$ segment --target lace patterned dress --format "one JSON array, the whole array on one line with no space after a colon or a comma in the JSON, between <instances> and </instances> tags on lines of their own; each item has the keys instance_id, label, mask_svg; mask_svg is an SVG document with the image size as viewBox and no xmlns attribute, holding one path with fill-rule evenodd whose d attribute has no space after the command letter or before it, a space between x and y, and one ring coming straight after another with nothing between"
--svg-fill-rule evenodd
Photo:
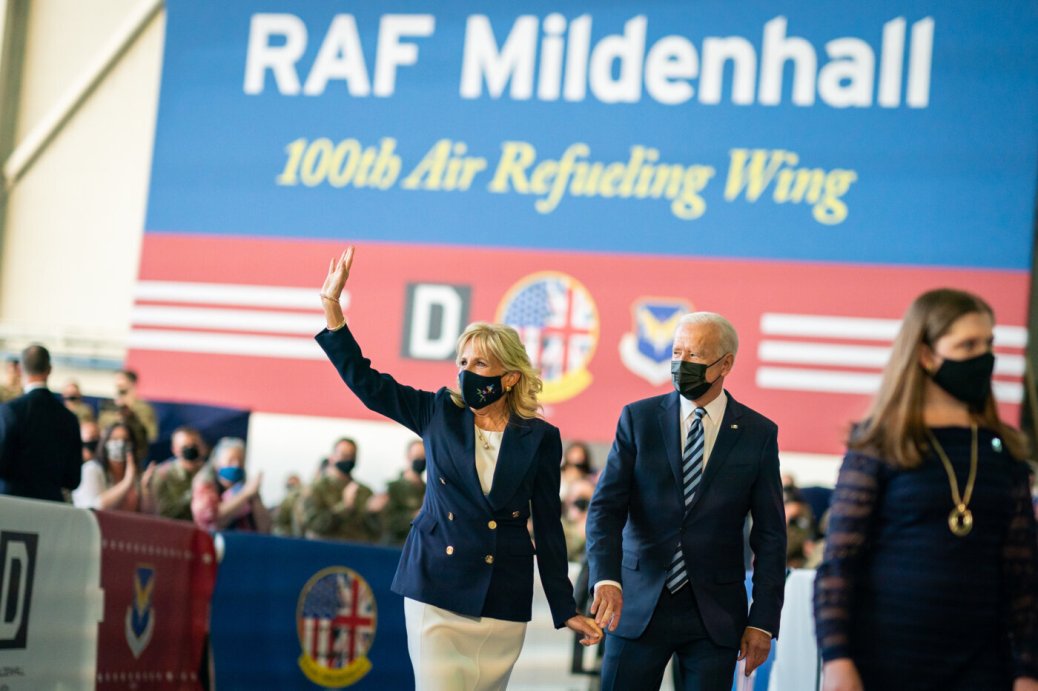
<instances>
[{"instance_id":1,"label":"lace patterned dress","mask_svg":"<svg viewBox=\"0 0 1038 691\"><path fill-rule=\"evenodd\" d=\"M824 661L850 657L861 674L865 689L1008 690L1016 676L1038 676L1038 602L1036 598L1036 530L1025 464L1013 459L993 432L979 429L977 482L969 507L974 517L973 531L960 538L949 532L948 516L953 507L948 476L938 456L930 454L916 470L899 471L883 460L851 451L845 457L833 497L824 560L818 569L815 587L816 636ZM937 428L932 430L954 467L960 491L964 491L970 466L971 431L967 428Z\"/></svg>"}]
</instances>

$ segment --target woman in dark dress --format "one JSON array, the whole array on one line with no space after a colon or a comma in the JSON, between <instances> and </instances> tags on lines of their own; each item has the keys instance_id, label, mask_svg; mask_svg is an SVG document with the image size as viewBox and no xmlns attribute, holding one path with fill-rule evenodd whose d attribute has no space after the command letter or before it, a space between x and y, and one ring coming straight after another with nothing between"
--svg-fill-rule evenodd
<instances>
[{"instance_id":1,"label":"woman in dark dress","mask_svg":"<svg viewBox=\"0 0 1038 691\"><path fill-rule=\"evenodd\" d=\"M994 312L982 299L964 292L944 289L922 294L908 310L866 421L853 432L833 497L824 561L818 569L815 587L816 632L824 664L824 688L828 691L915 689L954 690L1038 689L1038 602L1036 598L1036 533L1029 489L1025 443L1020 434L1000 421L992 393Z\"/></svg>"}]
</instances>

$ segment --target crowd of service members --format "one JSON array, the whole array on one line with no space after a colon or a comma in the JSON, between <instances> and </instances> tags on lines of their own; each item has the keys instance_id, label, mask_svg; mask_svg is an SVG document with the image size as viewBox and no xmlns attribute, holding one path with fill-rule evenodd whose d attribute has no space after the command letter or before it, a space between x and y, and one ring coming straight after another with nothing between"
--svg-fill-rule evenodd
<instances>
[{"instance_id":1,"label":"crowd of service members","mask_svg":"<svg viewBox=\"0 0 1038 691\"><path fill-rule=\"evenodd\" d=\"M60 395L51 394L78 421L80 455L77 486L55 485L59 497L81 508L138 512L193 522L203 529L217 531L241 530L305 538L341 540L384 545L402 545L425 496L425 449L419 438L408 442L398 476L379 494L354 478L359 455L357 442L347 436L335 440L328 456L317 461L307 483L297 472L287 476L283 501L275 505L264 505L260 492L262 473L246 470L246 444L241 438L223 437L210 444L196 428L184 426L173 431L168 459L148 459L148 445L158 437L157 417L152 406L137 395L137 372L123 369L114 375L114 398L97 412L84 398L76 381L65 382ZM589 446L576 441L567 447L562 463L561 497L568 552L573 561L582 561L584 551L584 521L595 486ZM8 358L0 385L0 404L28 394L20 358ZM28 357L47 352L34 347ZM22 496L32 493L4 491Z\"/></svg>"}]
</instances>

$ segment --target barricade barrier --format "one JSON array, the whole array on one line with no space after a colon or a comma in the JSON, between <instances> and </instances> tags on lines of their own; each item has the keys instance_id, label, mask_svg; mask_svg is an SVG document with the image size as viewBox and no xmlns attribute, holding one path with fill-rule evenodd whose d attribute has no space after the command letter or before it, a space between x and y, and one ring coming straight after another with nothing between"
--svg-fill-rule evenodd
<instances>
[{"instance_id":1,"label":"barricade barrier","mask_svg":"<svg viewBox=\"0 0 1038 691\"><path fill-rule=\"evenodd\" d=\"M399 550L334 542L227 533L217 537L223 546L212 610L211 636L216 688L221 691L267 688L288 689L338 688L375 689L406 689L415 687L407 651L402 599L388 590L400 555Z\"/></svg>"},{"instance_id":2,"label":"barricade barrier","mask_svg":"<svg viewBox=\"0 0 1038 691\"><path fill-rule=\"evenodd\" d=\"M141 691L148 689L193 691L203 688L225 691L241 689L408 689L414 684L408 657L402 599L388 590L399 558L399 550L343 543L230 533L212 536L186 523L121 512L92 512L54 503L0 496L0 688L17 691L57 688ZM776 691L816 689L820 681L811 608L813 571L794 571L787 580L781 639L773 646L771 658L751 679L736 679L733 688ZM204 663L207 639L212 659Z\"/></svg>"},{"instance_id":3,"label":"barricade barrier","mask_svg":"<svg viewBox=\"0 0 1038 691\"><path fill-rule=\"evenodd\" d=\"M100 511L95 514L101 530L101 581L105 596L104 619L100 627L97 652L97 690L155 688L195 691L202 688L202 665L209 623L209 607L216 577L216 560L212 536L192 524L129 513Z\"/></svg>"},{"instance_id":4,"label":"barricade barrier","mask_svg":"<svg viewBox=\"0 0 1038 691\"><path fill-rule=\"evenodd\" d=\"M37 691L41 689L93 689L97 654L98 624L102 617L101 560L101 538L96 520L89 512L56 503L0 496L0 668L3 674L0 686L10 691Z\"/></svg>"}]
</instances>

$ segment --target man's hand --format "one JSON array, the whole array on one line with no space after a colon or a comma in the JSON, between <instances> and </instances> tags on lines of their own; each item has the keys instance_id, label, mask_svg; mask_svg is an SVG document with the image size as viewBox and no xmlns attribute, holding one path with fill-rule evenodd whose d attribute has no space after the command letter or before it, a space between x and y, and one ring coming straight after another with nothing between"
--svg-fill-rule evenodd
<instances>
[{"instance_id":1,"label":"man's hand","mask_svg":"<svg viewBox=\"0 0 1038 691\"><path fill-rule=\"evenodd\" d=\"M748 627L744 631L740 645L738 660L745 660L745 673L747 677L766 660L770 652L771 644L771 636L760 630Z\"/></svg>"},{"instance_id":2,"label":"man's hand","mask_svg":"<svg viewBox=\"0 0 1038 691\"><path fill-rule=\"evenodd\" d=\"M594 599L590 609L591 614L595 616L596 623L602 628L606 628L610 631L614 631L618 625L623 607L623 600L622 591L614 585L606 584L595 588Z\"/></svg>"},{"instance_id":3,"label":"man's hand","mask_svg":"<svg viewBox=\"0 0 1038 691\"><path fill-rule=\"evenodd\" d=\"M1013 691L1034 691L1038 690L1038 680L1032 677L1018 677L1014 682Z\"/></svg>"}]
</instances>

